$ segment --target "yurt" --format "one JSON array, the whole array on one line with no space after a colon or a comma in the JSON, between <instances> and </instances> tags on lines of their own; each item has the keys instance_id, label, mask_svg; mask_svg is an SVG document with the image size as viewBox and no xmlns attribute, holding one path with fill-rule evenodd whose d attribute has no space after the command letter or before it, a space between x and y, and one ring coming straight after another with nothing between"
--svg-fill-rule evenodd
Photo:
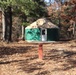
<instances>
[{"instance_id":1,"label":"yurt","mask_svg":"<svg viewBox=\"0 0 76 75\"><path fill-rule=\"evenodd\" d=\"M31 24L25 28L25 40L28 41L55 41L59 40L59 30L58 26L55 25L45 18L40 18L42 19L39 19Z\"/></svg>"}]
</instances>

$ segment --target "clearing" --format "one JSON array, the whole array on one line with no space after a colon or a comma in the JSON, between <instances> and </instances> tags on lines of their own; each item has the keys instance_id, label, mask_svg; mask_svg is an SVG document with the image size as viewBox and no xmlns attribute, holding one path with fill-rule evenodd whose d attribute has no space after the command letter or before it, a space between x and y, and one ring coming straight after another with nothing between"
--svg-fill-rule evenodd
<instances>
[{"instance_id":1,"label":"clearing","mask_svg":"<svg viewBox=\"0 0 76 75\"><path fill-rule=\"evenodd\" d=\"M2 42L0 42L0 75L76 75L76 42L75 40L71 40L73 41L58 42L46 44L43 45L44 58L43 60L39 60L38 57L38 44L30 44L23 41L10 43L9 44Z\"/></svg>"}]
</instances>

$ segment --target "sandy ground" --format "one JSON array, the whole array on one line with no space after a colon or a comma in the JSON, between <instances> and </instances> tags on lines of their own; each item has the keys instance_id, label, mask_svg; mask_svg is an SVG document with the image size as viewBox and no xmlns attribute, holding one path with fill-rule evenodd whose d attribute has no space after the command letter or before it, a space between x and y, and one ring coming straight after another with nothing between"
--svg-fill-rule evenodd
<instances>
[{"instance_id":1,"label":"sandy ground","mask_svg":"<svg viewBox=\"0 0 76 75\"><path fill-rule=\"evenodd\" d=\"M43 52L44 56L43 60L38 59L38 44L30 44L23 41L10 43L9 44L2 42L0 42L0 75L76 75L76 41L74 40L72 41L58 42L46 44L43 45Z\"/></svg>"}]
</instances>

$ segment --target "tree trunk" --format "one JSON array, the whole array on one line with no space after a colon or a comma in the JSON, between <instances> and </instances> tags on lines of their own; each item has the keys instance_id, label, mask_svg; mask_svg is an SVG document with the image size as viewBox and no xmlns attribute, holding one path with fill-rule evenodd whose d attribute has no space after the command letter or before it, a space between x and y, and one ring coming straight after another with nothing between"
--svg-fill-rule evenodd
<instances>
[{"instance_id":1,"label":"tree trunk","mask_svg":"<svg viewBox=\"0 0 76 75\"><path fill-rule=\"evenodd\" d=\"M76 38L76 25L74 21L73 23L73 33L75 40Z\"/></svg>"},{"instance_id":2,"label":"tree trunk","mask_svg":"<svg viewBox=\"0 0 76 75\"><path fill-rule=\"evenodd\" d=\"M5 40L5 18L3 10L2 13L2 25L3 29L2 27L3 30L2 39Z\"/></svg>"},{"instance_id":3,"label":"tree trunk","mask_svg":"<svg viewBox=\"0 0 76 75\"><path fill-rule=\"evenodd\" d=\"M5 30L5 40L9 42L13 40L11 39L12 33L12 16L11 7L8 7L5 11L5 25L6 23Z\"/></svg>"},{"instance_id":4,"label":"tree trunk","mask_svg":"<svg viewBox=\"0 0 76 75\"><path fill-rule=\"evenodd\" d=\"M24 26L22 24L22 38L24 41Z\"/></svg>"}]
</instances>

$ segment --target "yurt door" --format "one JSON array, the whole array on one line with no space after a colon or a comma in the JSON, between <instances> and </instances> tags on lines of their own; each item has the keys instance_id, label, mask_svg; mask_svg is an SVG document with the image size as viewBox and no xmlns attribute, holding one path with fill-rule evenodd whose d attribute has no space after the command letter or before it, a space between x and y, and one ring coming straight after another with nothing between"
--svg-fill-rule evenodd
<instances>
[{"instance_id":1,"label":"yurt door","mask_svg":"<svg viewBox=\"0 0 76 75\"><path fill-rule=\"evenodd\" d=\"M46 41L47 39L47 29L42 29L41 32L41 39L42 41Z\"/></svg>"}]
</instances>

